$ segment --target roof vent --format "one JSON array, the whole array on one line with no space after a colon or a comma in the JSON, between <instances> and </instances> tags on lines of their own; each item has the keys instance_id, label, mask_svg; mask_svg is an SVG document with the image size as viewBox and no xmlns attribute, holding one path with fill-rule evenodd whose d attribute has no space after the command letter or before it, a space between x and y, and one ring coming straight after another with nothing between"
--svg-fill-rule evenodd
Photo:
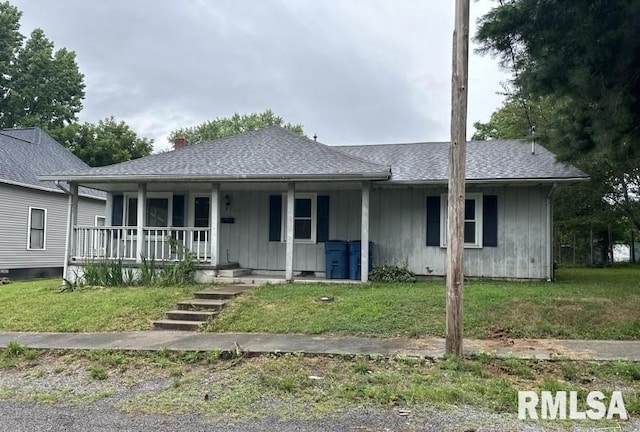
<instances>
[{"instance_id":1,"label":"roof vent","mask_svg":"<svg viewBox=\"0 0 640 432\"><path fill-rule=\"evenodd\" d=\"M535 126L532 126L531 129L532 140L531 141L531 154L534 155L535 155L536 151L536 143L535 130Z\"/></svg>"}]
</instances>

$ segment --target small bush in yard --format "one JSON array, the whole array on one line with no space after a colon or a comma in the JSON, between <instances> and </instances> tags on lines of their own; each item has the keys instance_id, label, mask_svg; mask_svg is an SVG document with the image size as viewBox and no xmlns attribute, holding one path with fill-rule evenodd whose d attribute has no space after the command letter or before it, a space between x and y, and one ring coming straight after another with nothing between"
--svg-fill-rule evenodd
<instances>
[{"instance_id":1,"label":"small bush in yard","mask_svg":"<svg viewBox=\"0 0 640 432\"><path fill-rule=\"evenodd\" d=\"M370 280L373 282L398 283L411 283L416 282L416 276L406 267L402 267L394 265L383 265L374 268L370 275Z\"/></svg>"}]
</instances>

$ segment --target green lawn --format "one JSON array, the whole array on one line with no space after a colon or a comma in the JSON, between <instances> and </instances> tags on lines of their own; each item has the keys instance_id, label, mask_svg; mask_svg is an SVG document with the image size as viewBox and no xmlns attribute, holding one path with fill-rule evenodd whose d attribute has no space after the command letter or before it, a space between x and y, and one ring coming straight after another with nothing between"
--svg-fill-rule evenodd
<instances>
[{"instance_id":1,"label":"green lawn","mask_svg":"<svg viewBox=\"0 0 640 432\"><path fill-rule=\"evenodd\" d=\"M560 269L556 283L539 282L531 283L516 282L470 281L465 284L464 313L465 337L488 338L496 332L503 332L512 337L552 338L625 339L640 339L640 266L601 269ZM445 287L442 281L411 284L371 285L284 285L259 288L227 307L217 319L208 324L209 331L224 331L355 335L391 337L400 335L411 336L433 335L444 336L445 311ZM334 302L322 303L316 300L324 295L334 297Z\"/></svg>"},{"instance_id":2,"label":"green lawn","mask_svg":"<svg viewBox=\"0 0 640 432\"><path fill-rule=\"evenodd\" d=\"M9 331L58 331L69 332L120 331L150 328L150 320L160 318L165 310L173 306L176 301L190 298L192 292L199 288L194 286L174 287L128 287L106 288L88 288L70 292L60 292L60 279L55 279L18 282L0 286L0 304L2 308L0 315L0 330Z\"/></svg>"}]
</instances>

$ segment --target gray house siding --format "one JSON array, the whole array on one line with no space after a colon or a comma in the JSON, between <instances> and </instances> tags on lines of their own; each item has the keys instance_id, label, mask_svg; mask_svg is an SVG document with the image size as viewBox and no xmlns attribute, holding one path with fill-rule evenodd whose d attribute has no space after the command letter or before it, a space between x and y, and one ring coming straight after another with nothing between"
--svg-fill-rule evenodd
<instances>
[{"instance_id":1,"label":"gray house siding","mask_svg":"<svg viewBox=\"0 0 640 432\"><path fill-rule=\"evenodd\" d=\"M65 242L67 218L68 198L63 193L49 192L23 187L4 184L0 184L0 270L27 269L62 268L64 262ZM46 208L46 250L27 250L29 207ZM105 201L80 197L78 206L79 210L78 219L78 224L95 225L95 215L104 216L105 210Z\"/></svg>"},{"instance_id":2,"label":"gray house siding","mask_svg":"<svg viewBox=\"0 0 640 432\"><path fill-rule=\"evenodd\" d=\"M231 193L233 203L229 211L222 210L222 217L235 217L235 224L220 224L220 246L223 264L227 256L226 251L229 250L229 262L239 262L241 267L257 270L270 270L283 271L285 267L285 242L269 242L269 196L277 192L257 191L253 192L235 191ZM330 207L329 238L351 240L360 238L360 191L340 191L318 192L316 194L329 196ZM294 270L324 272L324 243L310 244L296 243L294 250Z\"/></svg>"},{"instance_id":3,"label":"gray house siding","mask_svg":"<svg viewBox=\"0 0 640 432\"><path fill-rule=\"evenodd\" d=\"M549 241L546 203L549 187L510 187L503 187L471 189L467 191L498 196L498 226L497 247L465 248L465 274L474 277L541 279L547 278ZM388 263L406 265L414 272L421 275L444 275L446 266L446 248L426 245L426 196L439 195L446 190L421 187L404 188L374 189L371 194L370 223L370 238L374 243L374 264ZM233 203L228 211L223 208L222 217L234 217L234 224L221 224L220 239L223 264L228 257L230 262L239 262L241 267L262 270L284 271L285 265L285 243L269 241L269 196L275 192L255 191L232 191L231 195ZM361 196L359 190L316 192L330 197L330 212L329 239L353 240L360 238L360 208ZM296 243L294 250L294 270L324 272L324 243L308 244Z\"/></svg>"},{"instance_id":4,"label":"gray house siding","mask_svg":"<svg viewBox=\"0 0 640 432\"><path fill-rule=\"evenodd\" d=\"M501 187L497 188L471 189L467 191L498 196L498 226L497 247L465 248L465 275L475 277L519 278L524 279L542 279L547 278L549 238L547 234L546 198L550 188L534 187ZM371 239L375 244L376 263L406 264L416 274L446 275L446 248L426 245L426 196L445 193L444 189L407 188L380 190L371 195Z\"/></svg>"}]
</instances>

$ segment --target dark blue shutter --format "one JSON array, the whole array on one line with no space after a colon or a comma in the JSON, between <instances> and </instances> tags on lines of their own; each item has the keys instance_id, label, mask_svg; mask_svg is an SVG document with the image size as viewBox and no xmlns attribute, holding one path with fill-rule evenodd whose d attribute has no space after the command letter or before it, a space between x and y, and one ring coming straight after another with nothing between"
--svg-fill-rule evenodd
<instances>
[{"instance_id":1,"label":"dark blue shutter","mask_svg":"<svg viewBox=\"0 0 640 432\"><path fill-rule=\"evenodd\" d=\"M282 211L282 195L270 195L269 206L269 241L281 241L281 233Z\"/></svg>"},{"instance_id":2,"label":"dark blue shutter","mask_svg":"<svg viewBox=\"0 0 640 432\"><path fill-rule=\"evenodd\" d=\"M328 241L329 237L329 196L317 196L317 225L316 242L321 243Z\"/></svg>"},{"instance_id":3,"label":"dark blue shutter","mask_svg":"<svg viewBox=\"0 0 640 432\"><path fill-rule=\"evenodd\" d=\"M498 239L498 197L495 195L483 195L483 247L497 247Z\"/></svg>"},{"instance_id":4,"label":"dark blue shutter","mask_svg":"<svg viewBox=\"0 0 640 432\"><path fill-rule=\"evenodd\" d=\"M427 233L426 244L428 246L440 246L440 218L441 214L440 207L440 196L428 196L426 202L426 229Z\"/></svg>"},{"instance_id":5,"label":"dark blue shutter","mask_svg":"<svg viewBox=\"0 0 640 432\"><path fill-rule=\"evenodd\" d=\"M114 194L112 197L113 203L112 201L112 205L111 226L123 226L123 211L124 199L123 194Z\"/></svg>"}]
</instances>

